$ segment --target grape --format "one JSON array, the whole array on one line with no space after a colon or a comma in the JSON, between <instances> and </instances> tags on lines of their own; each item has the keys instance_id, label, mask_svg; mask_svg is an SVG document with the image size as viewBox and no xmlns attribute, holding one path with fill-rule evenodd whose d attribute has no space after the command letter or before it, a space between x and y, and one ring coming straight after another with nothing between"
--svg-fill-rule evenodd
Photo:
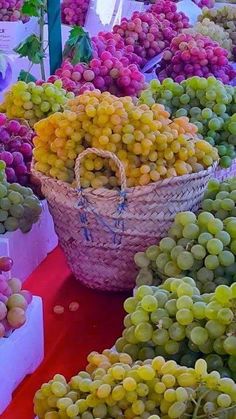
<instances>
[{"instance_id":1,"label":"grape","mask_svg":"<svg viewBox=\"0 0 236 419\"><path fill-rule=\"evenodd\" d=\"M235 72L229 63L227 58L228 52L224 49L220 47L218 43L209 38L198 33L188 34L190 33L182 33L172 39L170 47L165 50L160 64L160 68L157 71L158 77L162 82L165 78L172 77L176 82L180 82L189 77L193 76L208 77L213 75L224 83L229 83L235 76ZM214 130L220 128L221 123L217 119L215 122L213 119L210 125ZM208 97L210 99L214 99L216 95L213 91ZM189 101L190 97L185 97Z\"/></svg>"},{"instance_id":2,"label":"grape","mask_svg":"<svg viewBox=\"0 0 236 419\"><path fill-rule=\"evenodd\" d=\"M0 2L0 21L8 21L12 22L19 21L27 22L29 19L29 17L22 14L21 10L24 2L23 0L12 0L8 1L2 0Z\"/></svg>"},{"instance_id":3,"label":"grape","mask_svg":"<svg viewBox=\"0 0 236 419\"><path fill-rule=\"evenodd\" d=\"M231 51L235 56L235 51L236 39L235 35L236 25L235 23L236 15L235 7L229 5L225 5L225 6L215 10L209 10L205 8L204 8L202 13L198 18L198 20L202 22L206 19L208 19L212 22L213 22L219 26L224 30L224 34L228 34L229 38L231 39L232 43Z\"/></svg>"},{"instance_id":4,"label":"grape","mask_svg":"<svg viewBox=\"0 0 236 419\"><path fill-rule=\"evenodd\" d=\"M181 160L182 152L184 156L197 154L199 147L202 151L202 155L211 155L213 160L217 158L215 150L206 142L202 140L187 139L188 135L194 135L193 126L188 124L187 119L175 121L173 128L168 114L162 106L156 104L151 107L133 104L131 97L119 98L107 92L102 93L95 90L78 96L68 103L68 109L61 113L56 113L34 125L37 136L35 142L34 157L36 162L35 169L51 177L74 184L74 165L77 157L88 145L84 140L87 135L91 136L89 145L100 149L109 150L116 154L123 163L126 169L127 183L129 187L148 184L159 179L184 174L183 171L176 172L169 160L162 159L166 153L173 159L171 147L172 141L168 143L169 129L171 129L173 137L173 142L181 142L181 153L175 157L178 167L184 166L188 173L194 171L191 165ZM115 175L116 168L114 164L94 155L89 155L83 161L81 183L83 187L90 187L97 188L104 187L113 188L119 185ZM162 141L166 142L165 152L160 152L154 129L154 125L160 124L160 117L163 128L162 133ZM62 122L65 129L70 131L70 147L65 146L63 139L57 137ZM50 125L50 138L45 142L45 136ZM94 118L94 112L100 115L96 125ZM146 137L145 129L150 126L150 136ZM173 271L176 266L168 266L168 272ZM121 115L127 115L127 119L121 120ZM53 145L49 154L48 148L49 144ZM202 165L202 169L208 167L208 163ZM110 117L110 128L106 127ZM79 137L78 141L73 140L74 136ZM169 240L171 247L174 242ZM83 128L80 123L83 118ZM186 137L182 134L184 129ZM92 128L93 135L90 134ZM146 267L145 263L142 267Z\"/></svg>"},{"instance_id":5,"label":"grape","mask_svg":"<svg viewBox=\"0 0 236 419\"><path fill-rule=\"evenodd\" d=\"M211 75L209 78L195 76L191 78L190 73L187 79L178 83L169 78L160 83L155 80L151 81L147 89L142 92L140 98L140 103L161 103L167 108L172 117L178 118L183 105L181 102L183 96L188 95L188 103L183 110L186 117L189 117L190 121L196 125L198 129L198 135L209 143L217 148L220 158L220 165L227 168L231 166L232 162L236 155L233 137L230 130L234 127L235 119L235 88L231 86L225 85L219 80ZM213 203L210 195L203 201L203 209L206 211L222 211L221 202ZM200 67L198 63L190 66L194 69ZM200 168L195 160L195 168L200 170ZM172 94L167 97L165 92L169 92ZM183 66L189 69L189 63ZM211 208L218 203L218 208Z\"/></svg>"},{"instance_id":6,"label":"grape","mask_svg":"<svg viewBox=\"0 0 236 419\"><path fill-rule=\"evenodd\" d=\"M63 0L61 5L62 11L62 23L73 26L84 26L85 21L87 12L88 10L90 1L88 0L78 0L74 1L70 0Z\"/></svg>"},{"instance_id":7,"label":"grape","mask_svg":"<svg viewBox=\"0 0 236 419\"><path fill-rule=\"evenodd\" d=\"M44 83L40 86L35 84L34 82L26 83L22 81L19 81L12 85L10 90L8 90L5 94L4 100L0 107L1 111L6 113L9 118L22 118L29 122L30 126L33 126L37 121L54 112L53 109L54 104L58 105L57 111L61 110L68 99L73 97L73 93L66 93L64 89L62 89L62 84L60 80L58 80L53 83ZM20 151L22 155L27 156L29 152L29 148L20 146L19 152ZM52 92L49 98L47 94L47 90L50 86ZM23 175L25 172L20 169L19 174ZM28 104L30 104L30 111L28 108ZM17 102L17 106L15 106L15 102ZM19 159L19 155L15 159ZM37 98L37 104L35 98ZM17 147L15 151L18 151Z\"/></svg>"},{"instance_id":8,"label":"grape","mask_svg":"<svg viewBox=\"0 0 236 419\"><path fill-rule=\"evenodd\" d=\"M196 406L199 406L200 412L210 412L213 405L215 415L221 412L222 406L226 414L231 411L233 406L234 382L224 380L214 372L208 374L205 360L198 360L193 368L183 368L174 361L167 361L161 356L156 356L153 360L149 359L136 363L126 354L122 353L118 354L105 349L101 354L93 351L88 357L87 372L80 372L67 383L64 377L56 375L49 382L42 385L35 395L34 400L35 412L39 418L51 418L50 414L53 405L53 414L61 416L66 411L69 417L80 414L82 419L105 418L117 418L121 416L126 417L129 411L131 417L140 417L152 419L160 419L167 412L169 418L178 418L188 414L198 413ZM52 394L56 394L56 404L53 403ZM123 374L115 374L118 369ZM199 382L197 386L196 376ZM204 394L201 387L204 387Z\"/></svg>"}]
</instances>

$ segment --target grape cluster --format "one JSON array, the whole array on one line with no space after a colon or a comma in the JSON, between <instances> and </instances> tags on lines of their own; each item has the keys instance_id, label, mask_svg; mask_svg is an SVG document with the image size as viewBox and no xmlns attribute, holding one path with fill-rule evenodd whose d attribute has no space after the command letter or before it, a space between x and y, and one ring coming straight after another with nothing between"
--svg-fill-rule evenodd
<instances>
[{"instance_id":1,"label":"grape cluster","mask_svg":"<svg viewBox=\"0 0 236 419\"><path fill-rule=\"evenodd\" d=\"M144 362L133 362L128 355L123 353L119 354L115 353L110 350L104 350L102 354L93 351L88 357L88 363L87 372L83 371L74 376L67 382L64 376L57 374L49 382L42 385L40 389L36 392L34 400L35 412L40 419L78 418L87 419L99 418L160 419L176 419L181 417L205 418L210 414L212 418L221 417L222 412L227 413L227 419L234 418L230 415L235 413L235 402L236 384L230 378L221 378L217 372L207 373L206 364L204 360L197 361L194 368L181 367L173 360L168 362L161 356L157 356L152 360L148 359Z\"/></svg>"},{"instance_id":2,"label":"grape cluster","mask_svg":"<svg viewBox=\"0 0 236 419\"><path fill-rule=\"evenodd\" d=\"M236 177L229 179L227 179L223 182L219 182L216 180L212 180L209 182L208 187L204 195L204 198L202 202L202 209L209 212L213 213L215 216L223 221L229 219L232 217L236 217Z\"/></svg>"},{"instance_id":3,"label":"grape cluster","mask_svg":"<svg viewBox=\"0 0 236 419\"><path fill-rule=\"evenodd\" d=\"M67 93L62 87L62 82L58 80L53 83L42 83L42 85L37 85L33 82L27 83L19 81L12 85L10 89L5 94L4 100L0 107L0 111L6 113L8 118L22 118L29 122L30 126L32 126L39 120L55 112L62 110L68 98L72 98L74 93Z\"/></svg>"},{"instance_id":4,"label":"grape cluster","mask_svg":"<svg viewBox=\"0 0 236 419\"><path fill-rule=\"evenodd\" d=\"M185 33L181 33L172 40L169 48L165 50L157 72L158 77L161 81L168 77L172 77L176 82L180 82L189 77L194 76L207 77L214 76L226 84L233 80L236 74L228 60L228 52L219 46L220 45L211 39L198 33L194 34Z\"/></svg>"},{"instance_id":5,"label":"grape cluster","mask_svg":"<svg viewBox=\"0 0 236 419\"><path fill-rule=\"evenodd\" d=\"M89 6L90 0L63 0L61 5L62 11L62 23L71 25L72 26L84 26L85 21L87 13Z\"/></svg>"},{"instance_id":6,"label":"grape cluster","mask_svg":"<svg viewBox=\"0 0 236 419\"><path fill-rule=\"evenodd\" d=\"M217 374L235 379L236 375L236 338L235 333L236 329L235 314L236 284L230 286L222 285L218 286L213 294L200 294L195 282L191 277L176 278L170 277L161 285L157 287L144 285L136 289L133 297L128 298L124 303L124 307L127 314L124 320L125 328L121 337L116 341L116 350L127 353L135 360L143 360L157 356L163 356L166 360L170 359L192 368L197 359L204 357L207 363L209 371L218 370Z\"/></svg>"},{"instance_id":7,"label":"grape cluster","mask_svg":"<svg viewBox=\"0 0 236 419\"><path fill-rule=\"evenodd\" d=\"M197 126L199 135L211 144L217 147L220 158L220 165L225 168L230 167L232 162L236 154L235 143L236 123L236 88L234 87L225 85L214 77L205 78L196 76L187 79L180 83L175 82L171 79L166 79L161 83L157 80L152 80L148 88L141 94L140 103L145 103L151 105L156 102L163 104L170 113L172 118L175 117L186 116Z\"/></svg>"},{"instance_id":8,"label":"grape cluster","mask_svg":"<svg viewBox=\"0 0 236 419\"><path fill-rule=\"evenodd\" d=\"M27 185L29 181L30 163L31 165L33 143L32 141L34 133L29 127L20 121L14 120L8 120L5 114L0 114L0 160L3 160L6 164L6 168L5 170L8 183L17 182L23 185Z\"/></svg>"},{"instance_id":9,"label":"grape cluster","mask_svg":"<svg viewBox=\"0 0 236 419\"><path fill-rule=\"evenodd\" d=\"M195 279L198 287L203 292L211 292L215 289L217 285L224 284L230 285L235 279L235 258L236 218L232 217L225 218L224 222L209 212L203 211L197 216L191 212L181 212L176 215L175 220L168 233L168 236L162 239L158 246L152 246L146 250L146 253L142 252L136 254L135 259L136 265L142 268L137 277L137 283L146 283L146 272L148 269L148 276L147 280L151 283L167 277L189 275ZM220 208L227 208L227 202ZM204 201L204 209L206 206L206 201Z\"/></svg>"},{"instance_id":10,"label":"grape cluster","mask_svg":"<svg viewBox=\"0 0 236 419\"><path fill-rule=\"evenodd\" d=\"M123 38L126 45L131 45L134 49L134 53L143 58L141 65L143 67L147 61L155 56L165 49L169 45L171 40L177 33L172 27L170 21L164 18L160 20L161 15L160 14L158 20L152 12L134 12L131 19L123 18L120 25L115 25L113 28L113 32L119 34Z\"/></svg>"},{"instance_id":11,"label":"grape cluster","mask_svg":"<svg viewBox=\"0 0 236 419\"><path fill-rule=\"evenodd\" d=\"M201 15L199 15L198 20L201 21L207 18L223 28L229 35L230 39L232 40L233 46L233 53L235 57L236 55L236 8L232 6L228 5L227 5L223 7L222 8L210 10L206 8L204 8Z\"/></svg>"},{"instance_id":12,"label":"grape cluster","mask_svg":"<svg viewBox=\"0 0 236 419\"><path fill-rule=\"evenodd\" d=\"M14 330L20 328L25 323L26 319L26 311L28 306L32 300L32 296L30 292L22 289L22 284L20 280L16 278L6 279L4 272L9 272L11 269L13 263L11 259L7 257L0 257L0 338L4 337L8 337Z\"/></svg>"},{"instance_id":13,"label":"grape cluster","mask_svg":"<svg viewBox=\"0 0 236 419\"><path fill-rule=\"evenodd\" d=\"M157 19L161 21L164 19L164 23L167 19L168 23L169 21L168 26L170 25L174 31L178 32L178 33L182 31L182 29L190 27L189 26L189 19L183 12L179 12L178 13L176 4L173 1L157 0L147 11L153 14Z\"/></svg>"},{"instance_id":14,"label":"grape cluster","mask_svg":"<svg viewBox=\"0 0 236 419\"><path fill-rule=\"evenodd\" d=\"M107 92L102 93L96 90L78 96L68 103L68 109L61 113L57 113L35 124L36 136L34 140L35 147L34 152L36 170L63 181L73 183L75 161L79 153L88 147L94 147L115 153L125 166L128 187L143 185L156 181L162 178L177 176L199 171L211 166L218 157L216 149L206 142L195 138L196 127L184 117L177 118L171 121L168 113L162 105L155 104L150 107L146 105L135 105L130 97L118 98ZM113 162L108 162L92 154L87 156L83 161L81 169L82 187L117 187L117 179L114 175L117 169Z\"/></svg>"},{"instance_id":15,"label":"grape cluster","mask_svg":"<svg viewBox=\"0 0 236 419\"><path fill-rule=\"evenodd\" d=\"M36 196L34 196L32 190L28 187L22 186L17 183L8 183L6 179L5 168L5 162L0 161L0 234L3 234L7 231L14 231L19 228L23 233L25 233L31 230L33 224L37 222L42 210L40 202Z\"/></svg>"},{"instance_id":16,"label":"grape cluster","mask_svg":"<svg viewBox=\"0 0 236 419\"><path fill-rule=\"evenodd\" d=\"M22 15L21 11L22 5L23 7L24 0L0 0L0 21L17 21L21 20L25 23L29 18L27 17Z\"/></svg>"},{"instance_id":17,"label":"grape cluster","mask_svg":"<svg viewBox=\"0 0 236 419\"><path fill-rule=\"evenodd\" d=\"M187 33L192 33L196 32L208 37L217 42L222 48L226 49L229 53L229 55L228 55L230 59L232 58L233 48L233 44L232 40L229 35L229 34L224 28L210 20L209 18L204 18L201 22L197 22L193 27L193 28L186 30Z\"/></svg>"}]
</instances>

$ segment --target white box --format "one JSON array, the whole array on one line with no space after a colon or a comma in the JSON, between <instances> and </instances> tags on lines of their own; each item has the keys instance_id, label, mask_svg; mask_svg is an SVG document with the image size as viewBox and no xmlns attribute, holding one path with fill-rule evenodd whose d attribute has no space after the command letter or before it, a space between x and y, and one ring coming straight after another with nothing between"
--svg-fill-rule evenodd
<instances>
[{"instance_id":1,"label":"white box","mask_svg":"<svg viewBox=\"0 0 236 419\"><path fill-rule=\"evenodd\" d=\"M7 338L0 338L0 416L11 401L13 392L23 379L29 374L33 373L43 360L44 356L44 337L43 320L42 299L39 297L33 297L33 299L27 310L27 320L24 326L16 330Z\"/></svg>"},{"instance_id":2,"label":"white box","mask_svg":"<svg viewBox=\"0 0 236 419\"><path fill-rule=\"evenodd\" d=\"M4 256L8 256L12 258L14 263L12 269L8 274L8 278L9 276L17 277L24 282L27 278L57 245L58 243L58 239L54 229L54 223L48 209L47 200L42 200L42 213L38 222L34 224L30 232L24 234L19 230L14 232L10 232L0 235L0 255Z\"/></svg>"},{"instance_id":3,"label":"white box","mask_svg":"<svg viewBox=\"0 0 236 419\"><path fill-rule=\"evenodd\" d=\"M38 34L39 30L37 18L31 18L28 23L23 23L20 21L14 22L10 22L0 21L0 50L7 53L12 52L14 49L16 47L31 34Z\"/></svg>"}]
</instances>

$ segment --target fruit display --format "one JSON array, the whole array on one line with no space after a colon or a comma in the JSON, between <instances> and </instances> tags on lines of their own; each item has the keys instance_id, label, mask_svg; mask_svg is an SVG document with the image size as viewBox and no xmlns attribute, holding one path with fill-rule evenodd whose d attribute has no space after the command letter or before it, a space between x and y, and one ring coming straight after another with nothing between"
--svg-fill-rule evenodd
<instances>
[{"instance_id":1,"label":"fruit display","mask_svg":"<svg viewBox=\"0 0 236 419\"><path fill-rule=\"evenodd\" d=\"M24 22L28 20L28 18L27 17L22 15L21 10L24 3L24 0L0 0L0 21L10 21L12 22L21 20Z\"/></svg>"},{"instance_id":2,"label":"fruit display","mask_svg":"<svg viewBox=\"0 0 236 419\"><path fill-rule=\"evenodd\" d=\"M151 106L145 105L135 105L130 97L120 98L116 97L107 92L102 93L97 90L79 95L68 103L68 109L61 113L57 113L35 124L36 136L34 140L35 147L34 151L35 169L49 176L74 184L74 169L76 157L86 148L93 147L114 152L125 166L128 187L144 185L161 179L200 171L212 165L218 158L217 151L211 145L195 136L197 129L194 125L189 123L188 118L182 117L171 120L163 105L155 104ZM116 187L119 176L115 177L116 167L113 162L108 162L92 154L83 159L80 173L82 187Z\"/></svg>"},{"instance_id":3,"label":"fruit display","mask_svg":"<svg viewBox=\"0 0 236 419\"><path fill-rule=\"evenodd\" d=\"M117 339L116 346L117 351L127 353L135 360L144 360L154 358L158 355L163 357L167 360L174 360L182 365L192 368L197 359L202 358L206 360L209 372L216 370L218 376L235 378L236 343L235 330L235 282L231 286L219 285L213 293L200 294L195 282L191 277L176 278L170 277L161 285L157 287L144 285L136 289L133 297L129 297L124 303L124 307L127 314L124 320L124 330L121 338Z\"/></svg>"},{"instance_id":4,"label":"fruit display","mask_svg":"<svg viewBox=\"0 0 236 419\"><path fill-rule=\"evenodd\" d=\"M0 105L0 112L6 113L7 117L13 119L18 118L26 120L32 127L39 120L55 112L61 111L67 100L68 99L74 97L72 92L67 93L62 87L62 82L58 80L53 83L44 83L41 85L37 85L33 82L28 83L21 81L19 81L12 85L10 89L5 94L4 101Z\"/></svg>"},{"instance_id":5,"label":"fruit display","mask_svg":"<svg viewBox=\"0 0 236 419\"><path fill-rule=\"evenodd\" d=\"M22 290L22 284L20 280L16 278L6 279L3 272L8 272L11 268L13 263L11 259L7 257L0 257L0 338L7 337L15 330L23 326L26 321L26 311L28 306L32 300L32 296L30 292L26 290Z\"/></svg>"},{"instance_id":6,"label":"fruit display","mask_svg":"<svg viewBox=\"0 0 236 419\"><path fill-rule=\"evenodd\" d=\"M42 209L39 199L35 196L30 188L21 185L17 183L10 183L6 180L5 167L5 163L0 160L0 234L3 234L8 231L14 231L19 228L23 233L25 233L31 230L33 224L37 222L39 219Z\"/></svg>"},{"instance_id":7,"label":"fruit display","mask_svg":"<svg viewBox=\"0 0 236 419\"><path fill-rule=\"evenodd\" d=\"M193 27L193 28L186 30L186 32L191 33L198 32L196 33L201 33L202 35L210 37L210 38L218 43L222 48L226 49L229 53L229 58L232 59L233 53L233 49L234 49L232 40L230 37L229 33L221 26L215 23L208 18L204 18L201 22L197 22Z\"/></svg>"},{"instance_id":8,"label":"fruit display","mask_svg":"<svg viewBox=\"0 0 236 419\"><path fill-rule=\"evenodd\" d=\"M236 154L235 143L235 136L236 130L235 126L236 116L236 91L235 87L225 85L220 81L213 77L206 78L194 76L178 83L169 78L164 80L161 84L158 80L152 80L146 90L141 94L140 103L145 103L151 105L155 103L162 103L170 113L171 117L187 116L198 128L198 135L200 135L207 141L218 149L220 160L220 165L225 168L230 167Z\"/></svg>"},{"instance_id":9,"label":"fruit display","mask_svg":"<svg viewBox=\"0 0 236 419\"><path fill-rule=\"evenodd\" d=\"M67 24L74 26L76 25L80 26L84 26L85 21L87 13L89 6L90 0L63 0L61 5L62 11L62 23Z\"/></svg>"},{"instance_id":10,"label":"fruit display","mask_svg":"<svg viewBox=\"0 0 236 419\"><path fill-rule=\"evenodd\" d=\"M208 10L210 9L204 8L201 15L199 15L198 20L201 21L207 18L223 28L229 35L229 36L232 41L233 45L233 53L236 57L236 8L233 6L229 5L225 5L225 6L218 9Z\"/></svg>"},{"instance_id":11,"label":"fruit display","mask_svg":"<svg viewBox=\"0 0 236 419\"><path fill-rule=\"evenodd\" d=\"M214 76L218 79L227 84L236 77L236 73L228 60L228 52L222 48L218 44L208 37L198 33L194 34L182 33L172 39L170 47L165 50L157 72L158 78L162 81L168 77L172 77L176 82L180 82L191 76L196 76L205 77Z\"/></svg>"},{"instance_id":12,"label":"fruit display","mask_svg":"<svg viewBox=\"0 0 236 419\"><path fill-rule=\"evenodd\" d=\"M0 160L4 161L6 165L5 171L8 183L17 182L23 185L28 185L29 181L30 166L32 158L33 140L34 132L24 122L12 119L13 120L8 119L5 114L0 114Z\"/></svg>"},{"instance_id":13,"label":"fruit display","mask_svg":"<svg viewBox=\"0 0 236 419\"><path fill-rule=\"evenodd\" d=\"M157 356L152 360L148 359L144 362L135 362L125 353L118 354L106 349L102 354L93 351L88 357L89 364L87 368L88 372L81 371L68 382L63 375L57 374L49 382L42 385L35 395L34 401L35 411L39 419L49 419L81 417L81 419L106 418L131 418L156 419L190 417L194 419L212 417L223 418L223 412L227 415L227 419L233 419L235 412L235 400L236 384L230 378L221 378L218 372L207 373L205 360L198 360L193 368L189 368L178 365L174 360L168 362L161 356Z\"/></svg>"}]
</instances>

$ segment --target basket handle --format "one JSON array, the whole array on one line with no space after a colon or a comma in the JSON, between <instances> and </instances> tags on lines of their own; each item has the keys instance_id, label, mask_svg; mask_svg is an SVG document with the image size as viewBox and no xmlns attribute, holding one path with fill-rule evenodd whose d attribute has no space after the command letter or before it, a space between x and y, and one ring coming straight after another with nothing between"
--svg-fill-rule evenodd
<instances>
[{"instance_id":1,"label":"basket handle","mask_svg":"<svg viewBox=\"0 0 236 419\"><path fill-rule=\"evenodd\" d=\"M123 164L120 160L115 154L111 152L98 149L93 147L94 148L89 148L80 153L76 160L75 167L75 177L77 184L78 189L81 190L81 184L80 171L81 161L86 155L91 154L95 154L99 156L100 157L107 158L113 160L116 164L119 170L119 174L121 185L121 192L125 192L126 188L126 178L125 169Z\"/></svg>"}]
</instances>

